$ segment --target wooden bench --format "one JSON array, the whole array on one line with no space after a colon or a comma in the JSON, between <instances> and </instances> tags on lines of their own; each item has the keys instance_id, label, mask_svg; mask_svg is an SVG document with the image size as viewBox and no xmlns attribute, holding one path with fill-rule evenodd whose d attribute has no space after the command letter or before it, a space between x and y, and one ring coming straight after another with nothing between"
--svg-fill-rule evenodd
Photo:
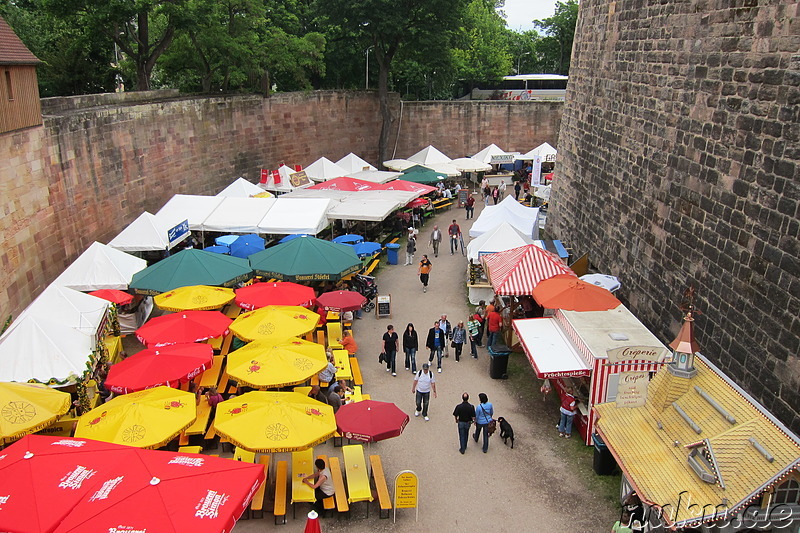
<instances>
[{"instance_id":1,"label":"wooden bench","mask_svg":"<svg viewBox=\"0 0 800 533\"><path fill-rule=\"evenodd\" d=\"M336 507L334 495L323 499L323 507L324 511L332 511ZM316 459L322 459L330 469L330 464L327 455L318 455Z\"/></svg>"},{"instance_id":2,"label":"wooden bench","mask_svg":"<svg viewBox=\"0 0 800 533\"><path fill-rule=\"evenodd\" d=\"M361 274L366 275L371 275L371 274L379 264L381 259L377 258L371 261L369 265L365 268Z\"/></svg>"},{"instance_id":3,"label":"wooden bench","mask_svg":"<svg viewBox=\"0 0 800 533\"><path fill-rule=\"evenodd\" d=\"M286 524L287 493L288 475L288 461L278 461L276 469L276 481L275 492L274 511L275 523L277 526L279 517L282 517L282 523Z\"/></svg>"},{"instance_id":4,"label":"wooden bench","mask_svg":"<svg viewBox=\"0 0 800 533\"><path fill-rule=\"evenodd\" d=\"M200 454L202 451L202 446L180 446L178 450L179 453L189 453Z\"/></svg>"},{"instance_id":5,"label":"wooden bench","mask_svg":"<svg viewBox=\"0 0 800 533\"><path fill-rule=\"evenodd\" d=\"M328 463L335 489L336 510L341 513L347 513L349 518L349 510L350 510L340 463L338 457L330 457Z\"/></svg>"},{"instance_id":6,"label":"wooden bench","mask_svg":"<svg viewBox=\"0 0 800 533\"><path fill-rule=\"evenodd\" d=\"M356 357L349 357L350 366L354 385L361 386L363 385L363 379L358 361Z\"/></svg>"},{"instance_id":7,"label":"wooden bench","mask_svg":"<svg viewBox=\"0 0 800 533\"><path fill-rule=\"evenodd\" d=\"M380 518L389 518L389 513L392 508L391 500L382 466L382 462L379 455L370 455L370 462L372 473L372 477L377 494L380 508L379 514Z\"/></svg>"},{"instance_id":8,"label":"wooden bench","mask_svg":"<svg viewBox=\"0 0 800 533\"><path fill-rule=\"evenodd\" d=\"M454 203L452 198L450 199L446 198L442 198L442 199L431 202L435 210L445 209L451 207Z\"/></svg>"},{"instance_id":9,"label":"wooden bench","mask_svg":"<svg viewBox=\"0 0 800 533\"><path fill-rule=\"evenodd\" d=\"M271 459L271 454L264 454L260 456L258 463L264 466L264 480L256 491L250 505L250 514L252 518L259 518L263 518L263 507L265 494L269 479L269 467ZM258 517L256 515L256 513L260 513Z\"/></svg>"}]
</instances>

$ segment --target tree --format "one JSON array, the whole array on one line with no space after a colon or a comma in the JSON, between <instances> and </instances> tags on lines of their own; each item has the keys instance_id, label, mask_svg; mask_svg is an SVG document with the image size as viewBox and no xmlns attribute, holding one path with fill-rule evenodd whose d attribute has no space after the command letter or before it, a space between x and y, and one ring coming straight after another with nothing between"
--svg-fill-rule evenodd
<instances>
[{"instance_id":1,"label":"tree","mask_svg":"<svg viewBox=\"0 0 800 533\"><path fill-rule=\"evenodd\" d=\"M437 47L427 49L430 56L446 53L447 47L442 48L449 35L458 24L467 0L406 0L399 2L388 0L319 0L318 7L332 25L353 35L365 51L371 44L378 68L378 86L382 124L379 140L379 155L381 160L385 159L390 131L393 121L388 99L389 77L393 60L406 44L412 42L433 42Z\"/></svg>"},{"instance_id":2,"label":"tree","mask_svg":"<svg viewBox=\"0 0 800 533\"><path fill-rule=\"evenodd\" d=\"M470 83L481 80L489 81L499 79L508 73L511 68L512 60L506 46L506 36L504 32L505 23L496 11L495 1L491 0L472 0L468 5L458 33L457 45L453 51L457 67L459 78Z\"/></svg>"},{"instance_id":3,"label":"tree","mask_svg":"<svg viewBox=\"0 0 800 533\"><path fill-rule=\"evenodd\" d=\"M550 57L556 58L554 70L559 74L568 75L572 48L579 7L577 0L568 0L564 2L557 1L554 16L541 20L535 20L534 24L545 32L546 37L540 44L543 53Z\"/></svg>"}]
</instances>

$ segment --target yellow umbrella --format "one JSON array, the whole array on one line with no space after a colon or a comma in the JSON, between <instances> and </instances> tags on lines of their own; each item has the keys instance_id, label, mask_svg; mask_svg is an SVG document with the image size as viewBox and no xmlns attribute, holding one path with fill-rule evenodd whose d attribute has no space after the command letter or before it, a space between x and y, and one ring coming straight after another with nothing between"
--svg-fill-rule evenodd
<instances>
[{"instance_id":1,"label":"yellow umbrella","mask_svg":"<svg viewBox=\"0 0 800 533\"><path fill-rule=\"evenodd\" d=\"M307 333L315 328L319 319L319 315L303 307L297 306L268 306L239 315L230 326L230 330L239 338L249 342L258 339L269 338L273 340L281 339L283 340Z\"/></svg>"},{"instance_id":2,"label":"yellow umbrella","mask_svg":"<svg viewBox=\"0 0 800 533\"><path fill-rule=\"evenodd\" d=\"M54 422L69 410L71 402L70 395L41 384L5 382L0 384L0 443L11 442L27 434L35 432L46 427Z\"/></svg>"},{"instance_id":3,"label":"yellow umbrella","mask_svg":"<svg viewBox=\"0 0 800 533\"><path fill-rule=\"evenodd\" d=\"M277 453L303 450L327 440L337 431L336 422L332 407L302 394L291 392L269 392L255 391L249 392L218 404L214 425L216 432L226 437L234 444L250 451L264 453Z\"/></svg>"},{"instance_id":4,"label":"yellow umbrella","mask_svg":"<svg viewBox=\"0 0 800 533\"><path fill-rule=\"evenodd\" d=\"M227 362L228 375L240 384L256 388L275 388L299 384L304 382L327 366L326 350L322 345L295 338L284 341L275 341L268 339L254 341L230 353Z\"/></svg>"},{"instance_id":5,"label":"yellow umbrella","mask_svg":"<svg viewBox=\"0 0 800 533\"><path fill-rule=\"evenodd\" d=\"M194 394L164 386L119 396L81 416L74 436L143 448L158 448L168 443L183 430L192 424L196 417L196 402Z\"/></svg>"},{"instance_id":6,"label":"yellow umbrella","mask_svg":"<svg viewBox=\"0 0 800 533\"><path fill-rule=\"evenodd\" d=\"M214 310L220 308L234 299L235 295L233 289L227 288L203 285L195 285L177 288L154 297L154 302L159 308L169 311L202 310Z\"/></svg>"}]
</instances>

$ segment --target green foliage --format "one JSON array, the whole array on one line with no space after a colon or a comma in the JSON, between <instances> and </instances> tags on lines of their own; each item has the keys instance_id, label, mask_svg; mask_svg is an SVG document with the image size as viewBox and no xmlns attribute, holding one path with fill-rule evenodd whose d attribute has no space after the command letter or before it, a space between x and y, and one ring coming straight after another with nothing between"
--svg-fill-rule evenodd
<instances>
[{"instance_id":1,"label":"green foliage","mask_svg":"<svg viewBox=\"0 0 800 533\"><path fill-rule=\"evenodd\" d=\"M491 81L501 79L511 68L511 55L505 46L507 42L504 27L505 23L495 10L495 2L486 0L472 0L468 5L458 33L458 40L453 52L459 78L471 82L481 80Z\"/></svg>"},{"instance_id":2,"label":"green foliage","mask_svg":"<svg viewBox=\"0 0 800 533\"><path fill-rule=\"evenodd\" d=\"M571 53L579 7L577 0L568 0L564 2L557 1L554 16L541 20L534 21L535 25L543 30L546 36L540 48L542 54L554 63L550 71L558 74L567 75L569 71Z\"/></svg>"}]
</instances>

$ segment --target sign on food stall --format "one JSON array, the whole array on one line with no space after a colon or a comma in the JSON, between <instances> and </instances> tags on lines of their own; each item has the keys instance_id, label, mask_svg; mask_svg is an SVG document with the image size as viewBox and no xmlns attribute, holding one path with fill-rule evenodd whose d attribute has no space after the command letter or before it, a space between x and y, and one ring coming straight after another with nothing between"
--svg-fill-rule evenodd
<instances>
[{"instance_id":1,"label":"sign on food stall","mask_svg":"<svg viewBox=\"0 0 800 533\"><path fill-rule=\"evenodd\" d=\"M299 171L289 175L289 179L291 186L297 188L309 184L311 182L307 175L305 171Z\"/></svg>"},{"instance_id":2,"label":"sign on food stall","mask_svg":"<svg viewBox=\"0 0 800 533\"><path fill-rule=\"evenodd\" d=\"M399 508L417 508L417 513L416 518L418 521L418 504L419 480L417 475L412 470L405 470L400 472L395 476L394 487L394 520L396 523L396 510Z\"/></svg>"},{"instance_id":3,"label":"sign on food stall","mask_svg":"<svg viewBox=\"0 0 800 533\"><path fill-rule=\"evenodd\" d=\"M495 154L491 156L490 164L509 164L514 162L514 154Z\"/></svg>"},{"instance_id":4,"label":"sign on food stall","mask_svg":"<svg viewBox=\"0 0 800 533\"><path fill-rule=\"evenodd\" d=\"M188 236L189 232L189 226L188 219L181 222L168 230L168 237L169 247L172 248L176 244Z\"/></svg>"},{"instance_id":5,"label":"sign on food stall","mask_svg":"<svg viewBox=\"0 0 800 533\"><path fill-rule=\"evenodd\" d=\"M648 379L649 373L645 371L639 371L635 372L624 372L620 374L616 398L616 403L617 407L631 408L644 406L646 402Z\"/></svg>"},{"instance_id":6,"label":"sign on food stall","mask_svg":"<svg viewBox=\"0 0 800 533\"><path fill-rule=\"evenodd\" d=\"M607 350L608 363L621 363L635 360L638 361L665 362L669 352L664 347L642 346L629 346Z\"/></svg>"}]
</instances>

